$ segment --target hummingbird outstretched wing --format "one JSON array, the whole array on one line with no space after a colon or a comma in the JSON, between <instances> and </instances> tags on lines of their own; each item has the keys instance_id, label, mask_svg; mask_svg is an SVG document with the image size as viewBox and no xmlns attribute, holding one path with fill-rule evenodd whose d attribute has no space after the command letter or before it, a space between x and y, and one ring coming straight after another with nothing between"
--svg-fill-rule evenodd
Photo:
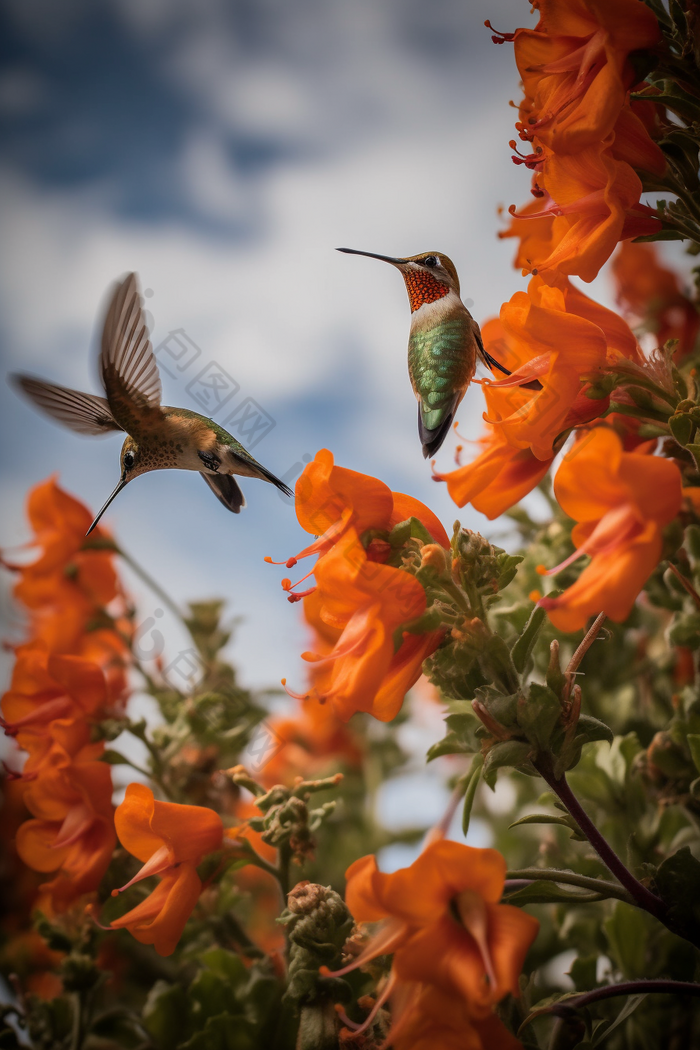
<instances>
[{"instance_id":1,"label":"hummingbird outstretched wing","mask_svg":"<svg viewBox=\"0 0 700 1050\"><path fill-rule=\"evenodd\" d=\"M74 431L82 434L95 436L123 430L113 417L108 401L105 398L71 389L23 374L15 374L10 376L11 381L40 408L55 420Z\"/></svg>"},{"instance_id":2,"label":"hummingbird outstretched wing","mask_svg":"<svg viewBox=\"0 0 700 1050\"><path fill-rule=\"evenodd\" d=\"M246 505L244 496L233 476L224 474L213 474L200 472L209 487L224 506L234 513L239 513L242 507Z\"/></svg>"},{"instance_id":3,"label":"hummingbird outstretched wing","mask_svg":"<svg viewBox=\"0 0 700 1050\"><path fill-rule=\"evenodd\" d=\"M114 290L106 315L101 341L100 370L112 414L120 426L130 434L137 435L139 431L160 420L161 384L157 363L149 337L136 274L130 273Z\"/></svg>"}]
</instances>

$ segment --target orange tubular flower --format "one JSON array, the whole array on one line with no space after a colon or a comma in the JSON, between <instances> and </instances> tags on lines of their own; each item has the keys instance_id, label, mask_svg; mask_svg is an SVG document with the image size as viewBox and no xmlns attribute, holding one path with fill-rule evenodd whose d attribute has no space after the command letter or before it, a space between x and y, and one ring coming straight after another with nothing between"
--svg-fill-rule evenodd
<instances>
[{"instance_id":1,"label":"orange tubular flower","mask_svg":"<svg viewBox=\"0 0 700 1050\"><path fill-rule=\"evenodd\" d=\"M471 463L446 473L433 473L433 479L447 482L449 494L457 506L462 507L469 503L492 521L518 502L538 484L550 468L553 459L538 460L529 449L520 449L509 443L498 427L488 426L486 432L479 441L482 451Z\"/></svg>"},{"instance_id":2,"label":"orange tubular flower","mask_svg":"<svg viewBox=\"0 0 700 1050\"><path fill-rule=\"evenodd\" d=\"M380 955L394 953L392 974L375 1009L396 989L407 983L436 986L449 995L461 999L471 1021L488 1020L496 1003L509 993L517 996L519 977L526 954L537 933L539 921L514 906L500 904L507 866L502 855L494 849L477 849L442 838L429 844L411 866L386 875L378 871L375 856L366 856L353 863L347 871L346 902L357 922L385 922L359 956L348 966L334 973L342 975L365 964ZM413 1014L416 1003L402 1005Z\"/></svg>"},{"instance_id":3,"label":"orange tubular flower","mask_svg":"<svg viewBox=\"0 0 700 1050\"><path fill-rule=\"evenodd\" d=\"M654 210L640 203L642 188L640 179L628 163L614 158L610 149L614 139L612 135L607 139L574 155L549 155L537 182L543 194L539 208L528 207L519 214L511 209L517 224L502 232L501 236L520 236L525 222L536 221L540 224L537 236L530 238L526 250L522 246L517 256L524 273L554 273L580 276L586 283L593 280L620 240L652 233L662 228ZM548 230L544 223L549 217L552 223Z\"/></svg>"},{"instance_id":4,"label":"orange tubular flower","mask_svg":"<svg viewBox=\"0 0 700 1050\"><path fill-rule=\"evenodd\" d=\"M99 547L109 542L107 534L98 527L87 541L85 535L92 518L88 508L58 487L55 478L37 485L30 493L27 510L35 538L29 546L39 547L42 551L36 560L26 565L4 563L20 575L14 590L15 597L30 610L30 626L33 639L44 641L50 651L88 656L109 671L110 693L116 700L126 688L123 669L129 655L124 642L114 630L93 630L93 625L103 614L104 608L122 594L114 566L114 552ZM128 634L129 626L125 620L120 626Z\"/></svg>"},{"instance_id":5,"label":"orange tubular flower","mask_svg":"<svg viewBox=\"0 0 700 1050\"><path fill-rule=\"evenodd\" d=\"M680 509L682 500L680 471L672 461L647 454L649 449L642 446L633 452L624 452L620 438L609 427L598 427L580 441L565 458L555 478L554 491L563 511L578 522L571 533L577 552L546 574L551 576L587 553L592 559L577 581L558 598L543 597L538 604L547 610L550 620L559 630L572 632L584 627L589 617L602 611L617 623L626 619L640 590L660 559L662 550L662 529L671 522Z\"/></svg>"},{"instance_id":6,"label":"orange tubular flower","mask_svg":"<svg viewBox=\"0 0 700 1050\"><path fill-rule=\"evenodd\" d=\"M636 324L641 325L655 336L659 346L663 346L667 340L676 338L679 342L675 357L681 359L695 350L700 332L700 315L693 301L683 293L678 276L671 270L661 265L654 244L624 242L614 257L612 265L613 273L617 286L617 300L626 314Z\"/></svg>"},{"instance_id":7,"label":"orange tubular flower","mask_svg":"<svg viewBox=\"0 0 700 1050\"><path fill-rule=\"evenodd\" d=\"M25 806L36 818L21 824L16 839L18 855L32 869L41 872L59 872L52 881L41 886L38 906L49 913L63 911L81 895L96 890L110 862L116 840L113 827L112 784L110 767L99 759L104 750L104 743L84 744L73 756L66 746L76 742L71 731L76 723L56 721L51 726L53 740L38 772L29 773L24 793Z\"/></svg>"},{"instance_id":8,"label":"orange tubular flower","mask_svg":"<svg viewBox=\"0 0 700 1050\"><path fill-rule=\"evenodd\" d=\"M599 305L562 278L550 286L540 278L533 278L526 293L517 293L502 307L500 320L489 320L481 329L486 349L518 376L538 377L543 389L534 392L506 382L488 382L484 384L490 422L480 442L481 452L472 462L447 473L434 473L435 480L445 481L452 498L459 507L470 503L492 520L519 501L538 484L551 465L560 435L599 416L608 407L609 399L593 400L585 396L586 378L621 358L640 361L636 340L626 323L611 311Z\"/></svg>"},{"instance_id":9,"label":"orange tubular flower","mask_svg":"<svg viewBox=\"0 0 700 1050\"><path fill-rule=\"evenodd\" d=\"M52 721L59 719L73 720L94 717L108 698L104 674L96 664L78 657L51 655L40 642L19 646L16 652L17 659L13 672L10 690L2 698L2 725L7 735L18 736L20 747L33 752L37 743L36 736L45 734Z\"/></svg>"},{"instance_id":10,"label":"orange tubular flower","mask_svg":"<svg viewBox=\"0 0 700 1050\"><path fill-rule=\"evenodd\" d=\"M386 1042L396 1050L501 1050L522 1050L522 1044L505 1027L494 1013L485 1019L477 1021L470 1017L463 1001L432 985L398 984L391 998L393 1024Z\"/></svg>"},{"instance_id":11,"label":"orange tubular flower","mask_svg":"<svg viewBox=\"0 0 700 1050\"><path fill-rule=\"evenodd\" d=\"M151 790L143 784L133 783L128 786L125 798L115 813L115 824L120 843L133 855L145 863L137 875L112 895L122 892L135 883L152 875L159 875L161 880L155 890L139 905L110 924L112 928L127 928L140 943L153 945L162 957L173 953L203 887L195 868L206 854L221 848L223 837L223 826L219 815L209 808L156 801Z\"/></svg>"},{"instance_id":12,"label":"orange tubular flower","mask_svg":"<svg viewBox=\"0 0 700 1050\"><path fill-rule=\"evenodd\" d=\"M507 442L516 448L529 449L537 460L551 460L557 440L564 431L595 418L608 406L583 395L588 382L601 374L606 365L622 357L637 358L636 342L628 327L615 315L576 290L564 279L551 286L541 278L533 278L526 292L517 292L501 309L500 322L489 322L484 329L488 343L496 347L504 364L515 372L509 380L483 383L487 406L486 420L501 431ZM531 391L514 383L538 379L542 389Z\"/></svg>"},{"instance_id":13,"label":"orange tubular flower","mask_svg":"<svg viewBox=\"0 0 700 1050\"><path fill-rule=\"evenodd\" d=\"M309 652L302 654L302 658L327 670L327 683L320 698L331 703L338 717L346 721L357 711L367 711L382 721L389 721L397 715L407 691L420 675L423 660L435 649L443 634L435 631L422 635L405 635L402 644L395 651L394 634L401 626L418 618L426 609L425 591L417 579L403 570L368 560L358 534L350 528L342 541L319 561L315 568L322 617L334 626L342 627L342 632L334 648L326 655Z\"/></svg>"},{"instance_id":14,"label":"orange tubular flower","mask_svg":"<svg viewBox=\"0 0 700 1050\"><path fill-rule=\"evenodd\" d=\"M407 691L419 677L423 660L439 645L443 630L414 635L404 632L397 650L394 635L405 625L419 618L426 608L425 590L412 574L385 563L392 551L386 538L395 526L415 516L438 546L448 551L449 541L443 526L429 509L410 496L393 492L377 479L335 466L331 452L322 449L304 472L296 485L296 510L301 526L316 535L323 528L321 538L286 563L291 567L300 556L321 555L312 571L318 587L289 597L292 601L317 593L315 615L331 632L316 652L302 654L312 666L313 694L323 702L329 701L338 717L346 722L356 711L366 711L385 722L395 717ZM282 581L286 590L291 591L291 581Z\"/></svg>"},{"instance_id":15,"label":"orange tubular flower","mask_svg":"<svg viewBox=\"0 0 700 1050\"><path fill-rule=\"evenodd\" d=\"M543 143L561 154L575 153L597 143L612 131L629 89L638 79L629 60L630 53L655 47L661 39L658 23L651 10L638 0L539 0L533 5L540 10L540 21L534 30L518 29L515 34L515 56L526 95L521 107L522 135L529 138L534 134Z\"/></svg>"}]
</instances>

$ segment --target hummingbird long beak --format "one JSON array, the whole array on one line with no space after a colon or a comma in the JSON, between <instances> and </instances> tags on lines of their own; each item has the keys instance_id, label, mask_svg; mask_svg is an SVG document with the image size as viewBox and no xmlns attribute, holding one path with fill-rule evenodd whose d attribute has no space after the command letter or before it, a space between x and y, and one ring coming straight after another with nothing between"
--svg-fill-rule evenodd
<instances>
[{"instance_id":1,"label":"hummingbird long beak","mask_svg":"<svg viewBox=\"0 0 700 1050\"><path fill-rule=\"evenodd\" d=\"M87 531L86 536L90 535L111 503L127 483L127 479L125 475L123 475L119 482L103 506Z\"/></svg>"},{"instance_id":2,"label":"hummingbird long beak","mask_svg":"<svg viewBox=\"0 0 700 1050\"><path fill-rule=\"evenodd\" d=\"M387 262L396 265L400 265L405 264L408 260L401 258L394 257L347 248L337 248L338 251L349 254L353 254L372 258Z\"/></svg>"}]
</instances>

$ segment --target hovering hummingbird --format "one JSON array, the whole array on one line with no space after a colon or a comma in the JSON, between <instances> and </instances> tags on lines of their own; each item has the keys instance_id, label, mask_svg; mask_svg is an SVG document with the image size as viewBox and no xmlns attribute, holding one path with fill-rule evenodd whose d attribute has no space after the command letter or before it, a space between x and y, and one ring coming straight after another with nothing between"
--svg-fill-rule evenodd
<instances>
[{"instance_id":1,"label":"hovering hummingbird","mask_svg":"<svg viewBox=\"0 0 700 1050\"><path fill-rule=\"evenodd\" d=\"M89 535L113 499L134 478L149 471L169 468L197 470L222 504L234 513L239 513L246 501L233 475L253 477L270 482L287 495L292 495L290 488L253 458L239 442L212 420L190 410L161 406L162 391L158 368L145 320L136 274L131 273L114 288L103 326L99 367L106 398L73 390L25 375L12 375L12 379L27 396L47 414L62 424L81 434L102 435L111 431L124 431L127 435L120 454L121 478L88 530Z\"/></svg>"},{"instance_id":2,"label":"hovering hummingbird","mask_svg":"<svg viewBox=\"0 0 700 1050\"><path fill-rule=\"evenodd\" d=\"M460 298L459 279L454 265L448 257L435 251L406 258L398 258L346 248L338 248L341 252L370 257L391 263L403 274L411 309L411 324L408 348L409 379L418 402L418 428L425 458L434 455L440 448L452 423L456 410L473 378L478 355L490 369L496 368L508 377L512 374L484 349L480 328Z\"/></svg>"}]
</instances>

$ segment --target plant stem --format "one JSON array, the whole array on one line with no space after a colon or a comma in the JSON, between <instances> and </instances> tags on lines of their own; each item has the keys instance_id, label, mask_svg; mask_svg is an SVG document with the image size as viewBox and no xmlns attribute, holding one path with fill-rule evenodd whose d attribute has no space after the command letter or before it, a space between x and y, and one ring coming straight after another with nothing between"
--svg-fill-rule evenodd
<instances>
[{"instance_id":1,"label":"plant stem","mask_svg":"<svg viewBox=\"0 0 700 1050\"><path fill-rule=\"evenodd\" d=\"M667 994L680 994L700 997L700 984L692 982L683 982L666 979L642 980L624 982L595 989L582 994L574 999L570 999L565 1002L552 1004L551 1012L561 1015L573 1012L594 1002L623 995L646 994L650 993Z\"/></svg>"},{"instance_id":2,"label":"plant stem","mask_svg":"<svg viewBox=\"0 0 700 1050\"><path fill-rule=\"evenodd\" d=\"M508 871L506 875L506 881L515 880L519 882L524 880L528 882L541 880L575 886L632 904L634 902L630 894L622 887L606 880L584 876L570 871L560 871L556 869L541 869L534 867L530 868Z\"/></svg>"},{"instance_id":3,"label":"plant stem","mask_svg":"<svg viewBox=\"0 0 700 1050\"><path fill-rule=\"evenodd\" d=\"M73 1019L71 1037L70 1050L81 1050L83 1045L84 1037L83 995L79 992L73 993Z\"/></svg>"},{"instance_id":4,"label":"plant stem","mask_svg":"<svg viewBox=\"0 0 700 1050\"><path fill-rule=\"evenodd\" d=\"M692 598L698 608L700 608L700 596L690 582L683 576L675 565L670 561L668 561L668 566L669 568L687 592Z\"/></svg>"},{"instance_id":5,"label":"plant stem","mask_svg":"<svg viewBox=\"0 0 700 1050\"><path fill-rule=\"evenodd\" d=\"M636 904L666 924L667 910L663 901L637 880L617 855L578 801L564 775L558 779L554 776L550 762L541 757L534 765L540 774L574 818L578 826L610 871L627 891Z\"/></svg>"},{"instance_id":6,"label":"plant stem","mask_svg":"<svg viewBox=\"0 0 700 1050\"><path fill-rule=\"evenodd\" d=\"M291 849L288 843L282 842L278 849L278 859L277 874L284 900L285 908L287 903L287 897L290 889L289 882L289 871L292 855Z\"/></svg>"}]
</instances>

